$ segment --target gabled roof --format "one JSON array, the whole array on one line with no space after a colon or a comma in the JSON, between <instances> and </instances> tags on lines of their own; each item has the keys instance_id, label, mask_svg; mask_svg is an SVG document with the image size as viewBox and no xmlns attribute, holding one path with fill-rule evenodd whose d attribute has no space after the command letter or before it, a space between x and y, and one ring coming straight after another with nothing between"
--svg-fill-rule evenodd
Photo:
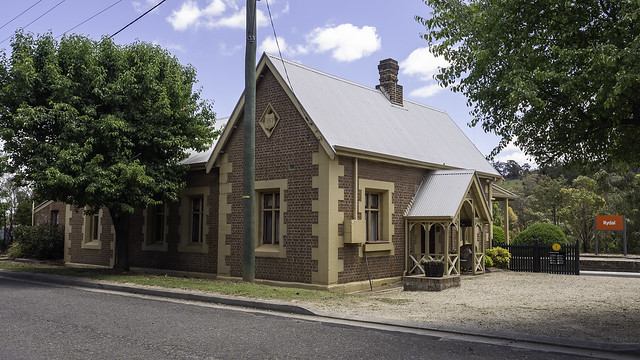
<instances>
[{"instance_id":1,"label":"gabled roof","mask_svg":"<svg viewBox=\"0 0 640 360\"><path fill-rule=\"evenodd\" d=\"M484 213L486 218L490 218L486 201L481 194L480 184L475 171L471 170L438 170L427 173L418 190L411 206L406 213L406 218L439 218L454 219L458 213L467 194L471 190L475 192L477 196L476 208L480 213Z\"/></svg>"},{"instance_id":2,"label":"gabled roof","mask_svg":"<svg viewBox=\"0 0 640 360\"><path fill-rule=\"evenodd\" d=\"M357 84L269 54L264 54L258 65L258 74L266 68L271 70L279 81L331 157L341 153L349 154L356 153L406 161L427 167L439 169L474 169L482 174L498 178L500 174L494 169L449 116L443 111L404 99L404 106L394 105L377 89ZM240 115L244 100L244 95L236 107L230 121L235 122L235 118ZM219 152L216 148L207 166L208 171L212 166ZM228 134L223 134L218 146L223 147Z\"/></svg>"},{"instance_id":3,"label":"gabled roof","mask_svg":"<svg viewBox=\"0 0 640 360\"><path fill-rule=\"evenodd\" d=\"M518 197L518 195L493 183L492 188L493 198L498 199L507 199L511 200L519 198Z\"/></svg>"},{"instance_id":4,"label":"gabled roof","mask_svg":"<svg viewBox=\"0 0 640 360\"><path fill-rule=\"evenodd\" d=\"M201 152L199 152L192 150L189 151L189 156L185 159L180 161L179 164L186 164L191 166L191 168L203 167L207 162L210 158L217 143L220 137L214 140L212 145L207 149ZM224 118L216 119L216 127L220 128L225 126L229 119L228 116Z\"/></svg>"}]
</instances>

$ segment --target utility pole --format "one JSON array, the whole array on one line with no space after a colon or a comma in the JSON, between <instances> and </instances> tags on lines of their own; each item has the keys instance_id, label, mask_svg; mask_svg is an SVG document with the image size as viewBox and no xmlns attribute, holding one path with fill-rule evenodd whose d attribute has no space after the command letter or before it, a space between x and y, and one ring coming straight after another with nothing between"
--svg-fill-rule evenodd
<instances>
[{"instance_id":1,"label":"utility pole","mask_svg":"<svg viewBox=\"0 0 640 360\"><path fill-rule=\"evenodd\" d=\"M244 281L251 282L255 280L255 173L255 129L256 73L256 0L247 0L246 7L246 34L245 73L245 93L243 135L244 146L243 159L243 253L242 275Z\"/></svg>"}]
</instances>

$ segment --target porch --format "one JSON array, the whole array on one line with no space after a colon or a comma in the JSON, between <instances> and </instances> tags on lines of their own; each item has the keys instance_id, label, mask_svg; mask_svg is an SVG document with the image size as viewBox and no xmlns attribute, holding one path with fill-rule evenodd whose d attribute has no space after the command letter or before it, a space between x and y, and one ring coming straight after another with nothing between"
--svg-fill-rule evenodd
<instances>
[{"instance_id":1,"label":"porch","mask_svg":"<svg viewBox=\"0 0 640 360\"><path fill-rule=\"evenodd\" d=\"M485 251L490 245L490 229L491 217L487 202L475 172L469 170L434 171L426 175L416 194L414 202L405 214L406 262L405 276L421 275L424 277L425 272L422 262L429 260L437 260L444 263L444 275L456 277L463 273L480 274L485 273Z\"/></svg>"}]
</instances>

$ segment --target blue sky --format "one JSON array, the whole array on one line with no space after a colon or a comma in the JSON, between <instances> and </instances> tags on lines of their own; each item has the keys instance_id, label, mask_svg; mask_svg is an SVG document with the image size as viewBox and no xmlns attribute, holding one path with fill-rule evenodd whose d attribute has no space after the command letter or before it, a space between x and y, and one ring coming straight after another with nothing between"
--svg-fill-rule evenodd
<instances>
[{"instance_id":1,"label":"blue sky","mask_svg":"<svg viewBox=\"0 0 640 360\"><path fill-rule=\"evenodd\" d=\"M378 85L377 65L381 59L394 58L400 63L399 85L403 85L405 97L447 111L483 154L488 154L497 144L499 139L492 134L485 134L481 128L468 128L467 123L471 120L465 97L439 87L432 77L438 66L446 66L445 60L434 58L428 51L425 40L419 37L425 29L413 19L415 15L428 16L430 9L420 0L341 0L307 1L268 0L278 40L283 57L340 77L371 87ZM189 63L197 69L199 82L203 97L214 101L214 108L218 117L227 117L231 112L244 88L245 0L167 0L160 6L114 37L115 42L123 44L138 40L155 43L169 50L184 64ZM104 9L104 12L70 31L97 39L105 35L111 35L162 0L25 0L21 1L3 1L0 19L0 49L9 49L11 36L17 28L24 27L26 31L37 33L51 31L56 38ZM266 0L257 1L258 33L258 60L262 51L277 53ZM517 148L510 146L496 158L501 161L512 159L522 163L529 162ZM10 20L29 8L31 8L13 21Z\"/></svg>"}]
</instances>

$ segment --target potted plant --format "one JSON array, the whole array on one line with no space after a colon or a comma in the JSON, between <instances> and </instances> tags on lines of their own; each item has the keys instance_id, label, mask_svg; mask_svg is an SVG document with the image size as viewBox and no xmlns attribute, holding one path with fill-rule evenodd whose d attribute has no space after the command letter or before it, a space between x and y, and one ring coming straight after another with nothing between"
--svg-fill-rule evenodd
<instances>
[{"instance_id":1,"label":"potted plant","mask_svg":"<svg viewBox=\"0 0 640 360\"><path fill-rule=\"evenodd\" d=\"M424 268L426 278L427 277L442 277L444 273L444 264L442 261L438 260L423 260L422 264Z\"/></svg>"}]
</instances>

